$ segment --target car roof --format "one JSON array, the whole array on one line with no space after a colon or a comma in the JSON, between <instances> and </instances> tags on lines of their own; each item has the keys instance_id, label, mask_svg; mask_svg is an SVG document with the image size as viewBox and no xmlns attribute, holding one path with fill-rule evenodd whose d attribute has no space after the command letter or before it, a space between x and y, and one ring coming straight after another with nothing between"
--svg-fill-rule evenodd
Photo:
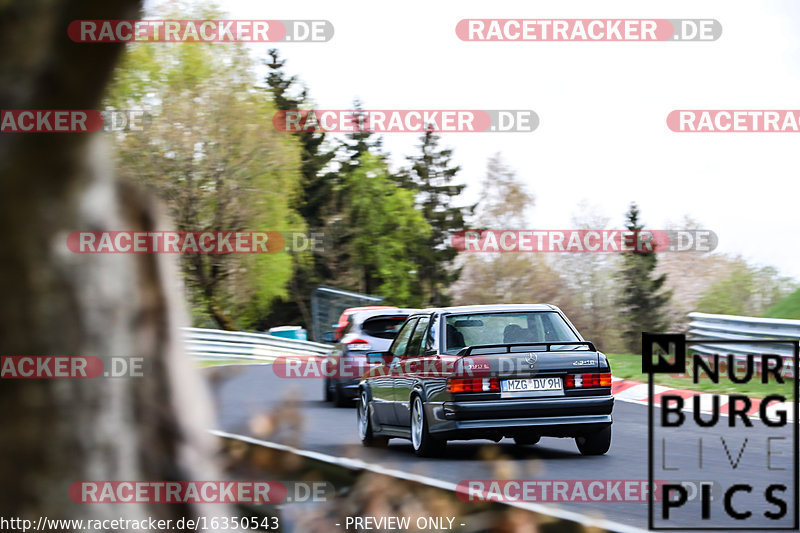
<instances>
[{"instance_id":1,"label":"car roof","mask_svg":"<svg viewBox=\"0 0 800 533\"><path fill-rule=\"evenodd\" d=\"M341 314L341 318L345 317L357 312L369 310L376 310L397 309L397 306L362 306L360 307L354 307L343 310Z\"/></svg>"},{"instance_id":2,"label":"car roof","mask_svg":"<svg viewBox=\"0 0 800 533\"><path fill-rule=\"evenodd\" d=\"M345 309L344 312L353 312L366 310L383 309L397 309L397 306L360 306L358 307L353 307Z\"/></svg>"},{"instance_id":3,"label":"car roof","mask_svg":"<svg viewBox=\"0 0 800 533\"><path fill-rule=\"evenodd\" d=\"M411 308L385 308L383 309L377 309L353 312L350 316L351 320L357 322L361 322L369 318L376 316L396 316L403 315L407 316L421 311L421 309Z\"/></svg>"},{"instance_id":4,"label":"car roof","mask_svg":"<svg viewBox=\"0 0 800 533\"><path fill-rule=\"evenodd\" d=\"M559 308L551 304L488 304L482 305L457 306L425 309L424 312L438 312L451 314L462 314L483 313L513 311L560 311Z\"/></svg>"}]
</instances>

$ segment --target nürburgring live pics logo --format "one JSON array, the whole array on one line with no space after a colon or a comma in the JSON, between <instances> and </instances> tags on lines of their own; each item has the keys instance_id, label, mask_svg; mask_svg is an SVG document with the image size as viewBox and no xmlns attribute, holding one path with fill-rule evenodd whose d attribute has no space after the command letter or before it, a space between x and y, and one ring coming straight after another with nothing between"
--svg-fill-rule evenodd
<instances>
[{"instance_id":1,"label":"n\u00fcrburgring live pics logo","mask_svg":"<svg viewBox=\"0 0 800 533\"><path fill-rule=\"evenodd\" d=\"M800 524L798 505L798 389L797 375L800 344L798 340L686 340L685 335L642 333L643 372L648 374L648 482L652 487L655 479L704 473L715 482L701 486L699 498L690 498L685 487L676 482L658 486L659 495L649 494L649 528L653 530L796 530ZM741 393L726 395L682 391L656 392L654 377L655 373L687 374L696 385L702 379L716 384L736 386L762 384L768 390L760 400ZM793 356L782 356L768 350L791 345ZM785 397L778 388L790 383L794 392L794 401ZM794 379L784 378L790 368ZM661 407L656 412L654 404L657 399ZM692 350L691 345L703 351Z\"/></svg>"}]
</instances>

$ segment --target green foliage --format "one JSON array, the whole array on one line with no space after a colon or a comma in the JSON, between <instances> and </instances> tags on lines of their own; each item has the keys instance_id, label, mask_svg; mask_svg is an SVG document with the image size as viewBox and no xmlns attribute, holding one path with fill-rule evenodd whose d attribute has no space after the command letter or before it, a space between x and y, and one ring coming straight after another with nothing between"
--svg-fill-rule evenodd
<instances>
[{"instance_id":1,"label":"green foliage","mask_svg":"<svg viewBox=\"0 0 800 533\"><path fill-rule=\"evenodd\" d=\"M162 45L149 43L130 46L117 72L107 101L112 106L146 110L153 118L144 130L125 133L117 138L117 155L119 171L129 179L144 182L166 202L178 230L191 231L214 230L304 230L305 224L295 210L301 178L300 163L301 148L295 138L275 131L269 126L276 109L262 92L254 89L253 64L244 46L195 43ZM194 309L192 314L200 321L209 316L224 328L250 328L275 299L287 296L286 286L292 272L292 258L286 253L269 254L185 255L180 258Z\"/></svg>"},{"instance_id":2,"label":"green foliage","mask_svg":"<svg viewBox=\"0 0 800 533\"><path fill-rule=\"evenodd\" d=\"M342 173L347 174L352 173L360 166L362 156L366 154L370 153L384 159L386 158L382 153L382 138L371 130L364 129L347 133L342 147L345 153L345 157L342 162ZM363 110L363 104L360 99L356 98L353 103L353 123L360 123L364 115Z\"/></svg>"},{"instance_id":3,"label":"green foliage","mask_svg":"<svg viewBox=\"0 0 800 533\"><path fill-rule=\"evenodd\" d=\"M420 296L424 298L427 304L434 306L445 306L451 304L451 298L445 294L444 290L460 277L460 269L453 268L452 263L458 252L450 245L449 240L453 232L465 229L465 215L471 214L474 206L462 207L454 205L454 201L464 189L465 185L451 183L461 168L451 164L452 150L439 148L440 136L428 129L421 139L420 154L408 158L412 164L410 169L401 175L399 183L416 191L416 202L424 218L432 229L430 236L426 241L421 241L417 253L416 261L419 265L418 276L420 280Z\"/></svg>"},{"instance_id":4,"label":"green foliage","mask_svg":"<svg viewBox=\"0 0 800 533\"><path fill-rule=\"evenodd\" d=\"M327 146L325 132L303 131L292 133L299 139L301 147L301 171L303 179L301 185L301 193L298 198L297 209L310 228L318 228L323 225L322 216L332 188L332 175L323 172L335 157L335 151ZM307 89L303 89L298 96L291 95L299 82L295 76L288 77L283 69L286 60L280 60L277 49L271 49L266 64L270 69L266 82L277 110L286 111L313 108Z\"/></svg>"},{"instance_id":5,"label":"green foliage","mask_svg":"<svg viewBox=\"0 0 800 533\"><path fill-rule=\"evenodd\" d=\"M372 273L364 270L360 257L353 254L353 235L359 228L353 227L349 213L353 202L359 200L353 196L359 194L359 189L352 189L353 176L362 169L364 159L373 156L385 164L385 158L381 151L381 138L371 131L356 131L347 134L343 140L339 142L335 164L338 169L327 176L330 188L330 193L322 209L321 215L329 248L319 260L316 266L319 277L327 283L343 288L369 293L375 290ZM354 102L354 115L358 116L364 107L357 98Z\"/></svg>"},{"instance_id":6,"label":"green foliage","mask_svg":"<svg viewBox=\"0 0 800 533\"><path fill-rule=\"evenodd\" d=\"M768 310L764 317L771 318L800 319L800 288L780 301Z\"/></svg>"},{"instance_id":7,"label":"green foliage","mask_svg":"<svg viewBox=\"0 0 800 533\"><path fill-rule=\"evenodd\" d=\"M710 288L700 299L697 304L697 311L718 314L741 315L748 314L749 303L754 284L754 273L745 265L738 265L728 277L713 284Z\"/></svg>"},{"instance_id":8,"label":"green foliage","mask_svg":"<svg viewBox=\"0 0 800 533\"><path fill-rule=\"evenodd\" d=\"M363 153L357 168L353 172L346 175L343 186L348 202L346 213L348 225L353 230L351 244L353 261L362 272L364 292L386 295L388 303L405 306L418 306L422 304L413 288L418 282L417 266L412 259L412 253L419 245L420 241L428 239L432 232L431 228L419 211L415 209L413 192L395 186L385 162L373 154Z\"/></svg>"},{"instance_id":9,"label":"green foliage","mask_svg":"<svg viewBox=\"0 0 800 533\"><path fill-rule=\"evenodd\" d=\"M521 254L459 254L447 243L452 232L464 229L475 206L454 205L465 186L454 182L461 168L452 162L452 150L441 148L439 135L428 130L406 170L391 174L380 136L368 131L349 133L340 142L321 132L281 133L272 129L272 119L277 110L314 109L314 102L296 77L288 76L277 50L269 50L265 87L258 88L254 64L243 45L153 43L129 45L106 99L108 107L146 110L153 118L144 131L114 135L120 173L132 180L143 182L166 202L178 230L322 230L326 236L326 250L312 254L188 255L180 257L192 304L192 319L197 325L248 328L303 322L310 327L310 292L319 283L388 297L387 303L414 306L460 303L547 302L561 306L583 331L606 345L616 345L620 321L626 349L638 352L641 332L665 330L671 293L665 289L666 275L656 275L657 255L650 253L628 253L609 259L599 254L588 257L537 256ZM779 301L798 285L770 268L755 268L740 260L734 267L710 271L705 277L681 264L668 271L672 281L697 296L712 278L721 276L700 297L696 308L707 312L758 316L771 307L766 316L800 318L800 293ZM525 227L525 214L535 202L523 183L496 156L490 159L473 225L493 229ZM225 18L217 7L173 0L147 14L161 18ZM635 203L627 213L628 230L642 229ZM690 307L672 310L685 316L695 300L675 299ZM661 263L659 272L670 266L671 257ZM356 115L363 104L354 101Z\"/></svg>"},{"instance_id":10,"label":"green foliage","mask_svg":"<svg viewBox=\"0 0 800 533\"><path fill-rule=\"evenodd\" d=\"M324 132L303 131L291 134L299 141L301 162L300 170L302 178L299 193L293 206L302 218L309 229L321 229L325 223L324 217L336 181L334 173L326 170L336 154L335 149L330 147ZM288 286L288 296L272 306L270 314L262 315L261 327L268 327L271 323L286 324L304 323L307 329L311 329L310 296L315 286L325 279L326 270L324 258L320 253L293 254L293 274ZM276 48L268 51L269 58L264 62L270 70L265 80L269 96L278 110L285 111L314 108L307 89L298 90L299 80L294 76L288 76L283 69L286 61L281 59Z\"/></svg>"},{"instance_id":11,"label":"green foliage","mask_svg":"<svg viewBox=\"0 0 800 533\"><path fill-rule=\"evenodd\" d=\"M666 330L668 323L665 314L665 308L671 297L671 292L663 289L667 278L665 273L656 277L654 273L658 260L654 252L636 251L623 254L619 277L621 284L621 294L619 298L620 314L623 324L623 340L630 351L641 351L641 332L660 332ZM640 223L638 206L633 202L626 214L626 228L630 231L641 231L644 226Z\"/></svg>"},{"instance_id":12,"label":"green foliage","mask_svg":"<svg viewBox=\"0 0 800 533\"><path fill-rule=\"evenodd\" d=\"M697 303L697 311L709 313L748 316L761 316L766 310L774 306L796 286L791 280L780 276L776 269L772 267L756 267L748 265L745 261L740 259L735 263L733 268L727 276L717 281L704 293ZM784 306L786 312L791 311L791 299Z\"/></svg>"}]
</instances>

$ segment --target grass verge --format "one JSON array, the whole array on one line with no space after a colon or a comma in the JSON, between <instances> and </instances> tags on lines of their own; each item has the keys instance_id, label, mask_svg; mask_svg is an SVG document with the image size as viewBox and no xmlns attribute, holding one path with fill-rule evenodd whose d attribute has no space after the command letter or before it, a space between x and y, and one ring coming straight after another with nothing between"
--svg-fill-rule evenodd
<instances>
[{"instance_id":1,"label":"grass verge","mask_svg":"<svg viewBox=\"0 0 800 533\"><path fill-rule=\"evenodd\" d=\"M776 383L772 380L766 384L761 383L760 377L754 377L750 382L742 384L734 384L728 379L726 374L724 378L720 375L720 383L714 383L704 376L698 383L694 384L691 378L665 374L656 374L654 380L655 384L678 389L693 390L703 392L726 394L739 393L755 398L763 398L770 394L780 394L789 400L794 398L794 380L784 377L784 383L780 384ZM642 356L635 354L606 354L612 367L612 376L647 383L649 377L642 372Z\"/></svg>"}]
</instances>

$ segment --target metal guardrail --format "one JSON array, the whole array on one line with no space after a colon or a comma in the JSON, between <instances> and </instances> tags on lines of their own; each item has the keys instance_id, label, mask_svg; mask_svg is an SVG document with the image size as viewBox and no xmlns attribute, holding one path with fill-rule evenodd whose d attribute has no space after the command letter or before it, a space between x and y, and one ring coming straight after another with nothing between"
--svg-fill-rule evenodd
<instances>
[{"instance_id":1,"label":"metal guardrail","mask_svg":"<svg viewBox=\"0 0 800 533\"><path fill-rule=\"evenodd\" d=\"M748 343L747 340L800 340L800 320L780 319L770 319L694 312L688 314L689 320L688 339L702 339L736 341L741 340L741 343L720 345L702 344L693 344L692 349L703 354L734 354L738 360L748 354L768 353L782 356L784 361L785 375L792 378L796 376L793 362L794 348L788 343L776 343L767 345Z\"/></svg>"},{"instance_id":2,"label":"metal guardrail","mask_svg":"<svg viewBox=\"0 0 800 533\"><path fill-rule=\"evenodd\" d=\"M263 362L272 362L278 357L288 355L315 356L324 355L331 351L332 345L328 344L292 339L261 333L241 332L188 327L183 329L186 351L197 360L249 360Z\"/></svg>"}]
</instances>

